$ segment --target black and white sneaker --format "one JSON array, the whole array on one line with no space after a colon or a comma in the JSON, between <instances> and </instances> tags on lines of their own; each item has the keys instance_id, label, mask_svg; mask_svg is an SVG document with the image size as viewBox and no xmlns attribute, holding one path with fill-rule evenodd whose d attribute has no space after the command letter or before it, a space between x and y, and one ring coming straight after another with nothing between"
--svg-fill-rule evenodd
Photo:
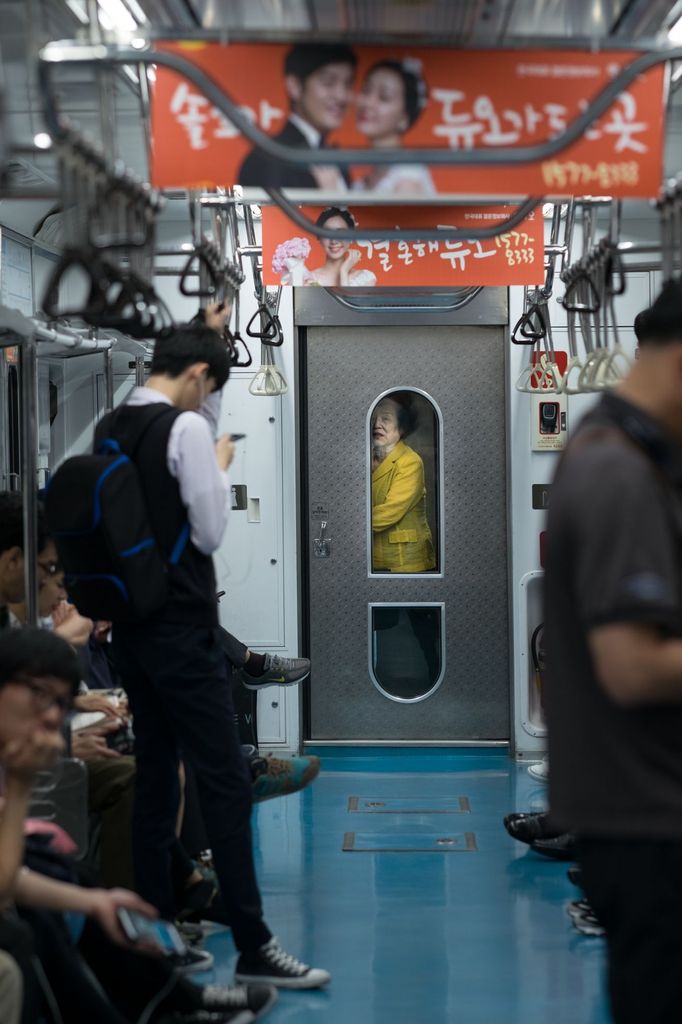
<instances>
[{"instance_id":1,"label":"black and white sneaker","mask_svg":"<svg viewBox=\"0 0 682 1024\"><path fill-rule=\"evenodd\" d=\"M577 931L584 935L595 937L600 937L605 935L605 929L597 917L592 913L588 913L573 918L573 924Z\"/></svg>"},{"instance_id":2,"label":"black and white sneaker","mask_svg":"<svg viewBox=\"0 0 682 1024\"><path fill-rule=\"evenodd\" d=\"M593 909L589 902L585 899L579 899L581 900L571 901L566 908L567 914L572 918L582 917L587 914L593 914Z\"/></svg>"},{"instance_id":3,"label":"black and white sneaker","mask_svg":"<svg viewBox=\"0 0 682 1024\"><path fill-rule=\"evenodd\" d=\"M254 1020L264 1015L275 1003L277 999L276 989L271 985L261 983L231 986L213 985L204 986L201 991L201 996L204 1008L213 1011L228 1011L247 1010L251 1012Z\"/></svg>"},{"instance_id":4,"label":"black and white sneaker","mask_svg":"<svg viewBox=\"0 0 682 1024\"><path fill-rule=\"evenodd\" d=\"M170 959L171 965L177 973L186 974L208 970L212 968L214 963L214 956L209 951L188 947L184 954L174 954Z\"/></svg>"},{"instance_id":5,"label":"black and white sneaker","mask_svg":"<svg viewBox=\"0 0 682 1024\"><path fill-rule=\"evenodd\" d=\"M188 945L194 945L203 941L205 937L205 930L201 923L177 920L176 918L175 925L182 937Z\"/></svg>"},{"instance_id":6,"label":"black and white sneaker","mask_svg":"<svg viewBox=\"0 0 682 1024\"><path fill-rule=\"evenodd\" d=\"M322 987L331 980L331 975L325 970L308 966L284 951L279 944L276 938L272 937L268 942L253 953L242 953L237 963L235 978L236 982L264 982L281 988L294 989L305 989Z\"/></svg>"}]
</instances>

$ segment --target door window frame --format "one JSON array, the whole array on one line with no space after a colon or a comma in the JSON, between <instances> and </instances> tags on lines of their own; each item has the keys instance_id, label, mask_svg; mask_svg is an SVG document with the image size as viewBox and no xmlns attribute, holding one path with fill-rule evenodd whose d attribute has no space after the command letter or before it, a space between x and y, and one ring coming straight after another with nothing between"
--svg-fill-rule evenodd
<instances>
[{"instance_id":1,"label":"door window frame","mask_svg":"<svg viewBox=\"0 0 682 1024\"><path fill-rule=\"evenodd\" d=\"M371 682L382 695L391 701L403 704L410 704L419 703L433 696L441 686L445 676L446 666L446 611L445 602L431 601L375 601L368 603L368 671ZM405 698L394 695L385 690L376 677L374 667L374 634L372 616L373 608L422 608L420 607L436 608L440 611L440 643L441 663L440 672L434 685L425 693L413 698Z\"/></svg>"},{"instance_id":2,"label":"door window frame","mask_svg":"<svg viewBox=\"0 0 682 1024\"><path fill-rule=\"evenodd\" d=\"M422 389L408 385L397 385L385 390L376 397L369 407L366 419L365 435L366 457L366 496L367 518L366 528L367 542L367 577L371 579L396 579L425 580L442 579L445 571L445 554L444 533L445 523L444 500L444 480L443 417L439 405L429 393ZM371 456L370 449L370 427L372 414L379 402L397 392L407 391L420 395L429 402L437 417L438 427L437 445L438 503L436 522L438 536L435 545L438 557L438 571L429 571L422 573L374 572L372 566L373 557Z\"/></svg>"}]
</instances>

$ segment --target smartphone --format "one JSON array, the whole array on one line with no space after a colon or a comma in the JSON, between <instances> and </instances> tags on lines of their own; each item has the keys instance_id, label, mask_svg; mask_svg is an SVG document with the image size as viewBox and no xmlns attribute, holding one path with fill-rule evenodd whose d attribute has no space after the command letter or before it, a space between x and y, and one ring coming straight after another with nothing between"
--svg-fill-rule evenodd
<instances>
[{"instance_id":1,"label":"smartphone","mask_svg":"<svg viewBox=\"0 0 682 1024\"><path fill-rule=\"evenodd\" d=\"M132 942L144 941L149 942L156 946L166 955L178 954L182 955L187 951L187 947L175 926L168 921L151 919L137 912L120 907L117 911L118 919L127 938Z\"/></svg>"},{"instance_id":2,"label":"smartphone","mask_svg":"<svg viewBox=\"0 0 682 1024\"><path fill-rule=\"evenodd\" d=\"M244 439L247 435L243 433L234 433L236 434L231 434L231 441L234 442Z\"/></svg>"}]
</instances>

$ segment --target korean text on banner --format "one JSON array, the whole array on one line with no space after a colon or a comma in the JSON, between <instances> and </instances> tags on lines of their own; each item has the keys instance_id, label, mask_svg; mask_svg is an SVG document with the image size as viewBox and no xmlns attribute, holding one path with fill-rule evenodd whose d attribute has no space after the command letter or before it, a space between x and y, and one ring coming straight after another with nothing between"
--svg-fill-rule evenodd
<instances>
[{"instance_id":1,"label":"korean text on banner","mask_svg":"<svg viewBox=\"0 0 682 1024\"><path fill-rule=\"evenodd\" d=\"M540 284L544 281L543 217L540 211L534 212L513 230L483 241L390 241L377 238L355 242L318 239L313 233L305 233L277 208L263 208L263 272L265 284L318 285L329 287L450 287L488 285L498 286ZM316 208L303 208L302 212L311 220L330 230L360 226L364 228L415 228L424 227L459 228L492 226L508 219L513 208L502 206L460 207L432 207Z\"/></svg>"},{"instance_id":2,"label":"korean text on banner","mask_svg":"<svg viewBox=\"0 0 682 1024\"><path fill-rule=\"evenodd\" d=\"M247 186L324 189L325 193L368 192L399 197L444 194L501 196L609 194L618 197L656 197L661 183L664 130L664 66L656 66L634 80L579 140L547 160L530 164L457 167L410 162L410 149L439 148L458 150L514 148L540 144L561 135L613 78L635 58L635 53L520 50L486 51L307 44L301 45L191 43L160 43L160 47L192 61L231 97L254 126L283 146L320 151L321 165L285 163L256 149L195 86L179 75L159 65L153 99L153 181L158 187ZM339 168L324 162L324 147L381 148L405 148L405 164Z\"/></svg>"}]
</instances>

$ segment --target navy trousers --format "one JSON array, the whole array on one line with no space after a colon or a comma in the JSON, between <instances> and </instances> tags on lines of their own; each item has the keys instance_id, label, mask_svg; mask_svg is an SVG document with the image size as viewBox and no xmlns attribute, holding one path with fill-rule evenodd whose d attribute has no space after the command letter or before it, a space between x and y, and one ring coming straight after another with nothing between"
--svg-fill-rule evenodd
<instances>
[{"instance_id":1,"label":"navy trousers","mask_svg":"<svg viewBox=\"0 0 682 1024\"><path fill-rule=\"evenodd\" d=\"M191 766L196 779L201 813L205 822L224 903L231 924L235 944L240 951L254 951L272 936L263 920L261 899L255 873L250 819L252 803L251 781L235 727L233 702L217 628L165 623L117 625L113 633L113 655L133 712L137 774L133 824L133 850L137 890L166 917L173 919L175 909L171 871L171 857L179 799L178 765L181 758Z\"/></svg>"}]
</instances>

